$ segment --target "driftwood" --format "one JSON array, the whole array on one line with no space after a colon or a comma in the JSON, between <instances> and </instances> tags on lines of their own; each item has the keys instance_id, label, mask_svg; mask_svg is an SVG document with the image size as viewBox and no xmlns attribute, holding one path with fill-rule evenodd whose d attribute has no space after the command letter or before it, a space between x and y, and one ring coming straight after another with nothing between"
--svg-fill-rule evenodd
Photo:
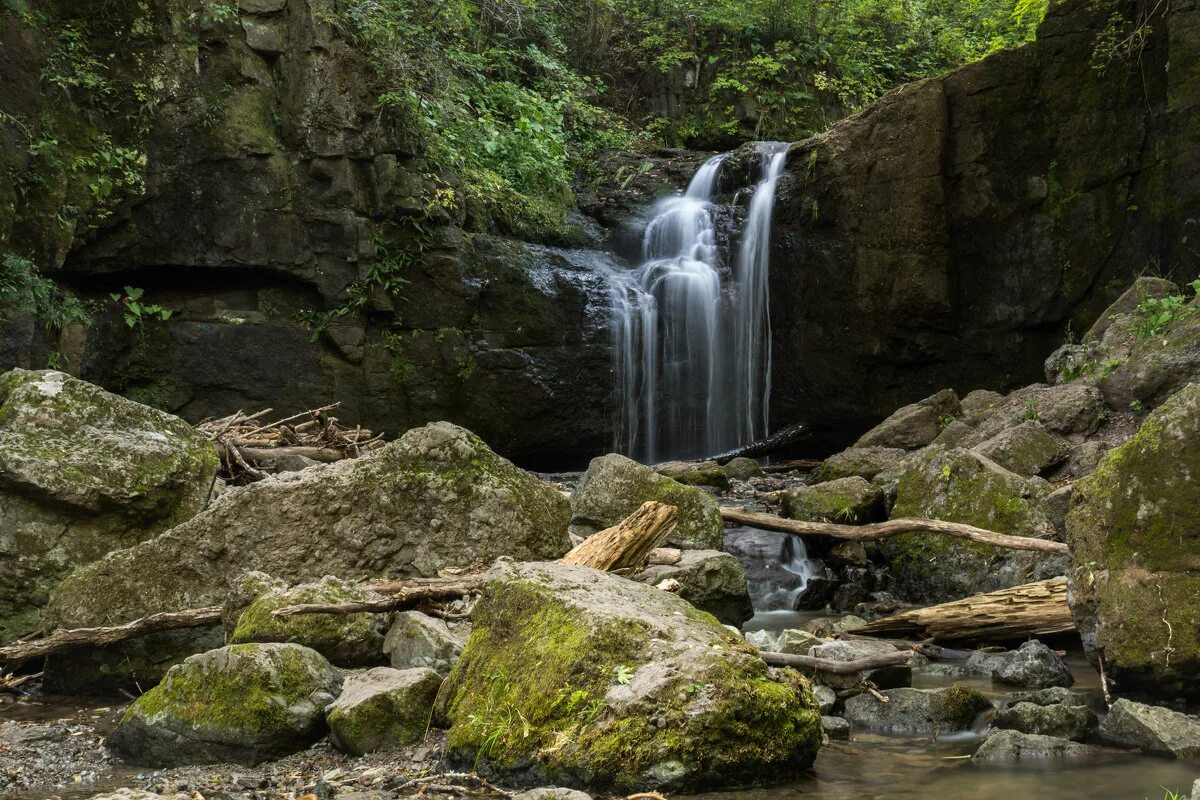
<instances>
[{"instance_id":1,"label":"driftwood","mask_svg":"<svg viewBox=\"0 0 1200 800\"><path fill-rule=\"evenodd\" d=\"M677 510L674 506L648 501L616 526L601 531L588 538L565 555L561 560L565 564L590 567L603 571L614 571L624 569L640 569L647 561L648 556L676 530Z\"/></svg>"},{"instance_id":2,"label":"driftwood","mask_svg":"<svg viewBox=\"0 0 1200 800\"><path fill-rule=\"evenodd\" d=\"M795 471L811 471L820 466L823 462L815 460L805 459L799 459L768 464L762 467L763 472L770 474L775 473L781 473Z\"/></svg>"},{"instance_id":3,"label":"driftwood","mask_svg":"<svg viewBox=\"0 0 1200 800\"><path fill-rule=\"evenodd\" d=\"M830 523L810 522L785 519L776 515L750 512L742 508L723 508L719 510L725 521L759 529L801 535L819 535L840 539L859 541L870 541L910 532L931 533L957 537L1002 548L1035 551L1061 556L1069 555L1067 544L1041 539L1002 534L964 524L927 519L909 518L894 519L889 521L855 526Z\"/></svg>"},{"instance_id":4,"label":"driftwood","mask_svg":"<svg viewBox=\"0 0 1200 800\"><path fill-rule=\"evenodd\" d=\"M274 611L273 616L281 618L307 614L321 614L344 615L359 613L381 613L412 607L426 601L451 600L466 596L482 589L484 580L480 574L460 577L412 580L372 584L368 588L372 591L385 596L375 599L334 604L322 604L316 603L287 606Z\"/></svg>"},{"instance_id":5,"label":"driftwood","mask_svg":"<svg viewBox=\"0 0 1200 800\"><path fill-rule=\"evenodd\" d=\"M802 422L785 427L764 439L712 456L704 460L715 461L722 466L737 457L756 458L769 455L807 438L810 434L808 426Z\"/></svg>"},{"instance_id":6,"label":"driftwood","mask_svg":"<svg viewBox=\"0 0 1200 800\"><path fill-rule=\"evenodd\" d=\"M0 659L11 665L24 662L82 646L110 645L153 633L210 625L221 622L222 607L207 607L174 612L165 612L138 619L121 625L107 627L58 630L41 639L18 642L0 648Z\"/></svg>"},{"instance_id":7,"label":"driftwood","mask_svg":"<svg viewBox=\"0 0 1200 800\"><path fill-rule=\"evenodd\" d=\"M817 670L833 674L850 674L908 663L913 655L913 650L899 650L893 653L888 653L850 661L839 661L811 656L769 652L761 652L761 659L770 666L786 666Z\"/></svg>"},{"instance_id":8,"label":"driftwood","mask_svg":"<svg viewBox=\"0 0 1200 800\"><path fill-rule=\"evenodd\" d=\"M857 635L918 635L929 639L946 641L979 639L1006 640L1066 633L1075 628L1067 601L1067 579L1060 577L974 596L952 602L904 612L876 620L852 632Z\"/></svg>"}]
</instances>

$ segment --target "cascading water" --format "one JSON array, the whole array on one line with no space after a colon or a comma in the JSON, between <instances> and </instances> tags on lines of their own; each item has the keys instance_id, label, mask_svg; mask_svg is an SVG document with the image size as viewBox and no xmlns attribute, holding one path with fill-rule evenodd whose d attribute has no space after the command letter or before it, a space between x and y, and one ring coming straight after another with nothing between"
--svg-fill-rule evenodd
<instances>
[{"instance_id":1,"label":"cascading water","mask_svg":"<svg viewBox=\"0 0 1200 800\"><path fill-rule=\"evenodd\" d=\"M635 270L615 273L611 287L618 418L615 448L649 464L661 459L705 456L755 440L766 433L769 407L771 352L767 281L770 229L775 187L786 158L786 145L779 143L759 144L762 175L748 209L736 266L730 277L721 264L714 213L724 155L712 157L696 173L683 195L659 200L643 237L643 263Z\"/></svg>"}]
</instances>

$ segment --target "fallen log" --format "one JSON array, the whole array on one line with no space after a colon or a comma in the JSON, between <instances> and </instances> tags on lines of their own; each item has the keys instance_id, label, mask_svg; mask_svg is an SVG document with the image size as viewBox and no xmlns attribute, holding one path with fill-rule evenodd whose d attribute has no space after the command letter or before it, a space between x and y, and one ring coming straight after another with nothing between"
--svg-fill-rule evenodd
<instances>
[{"instance_id":1,"label":"fallen log","mask_svg":"<svg viewBox=\"0 0 1200 800\"><path fill-rule=\"evenodd\" d=\"M289 456L299 456L320 462L329 463L341 460L346 457L342 452L329 448L303 446L270 448L254 447L239 445L232 442L229 446L236 447L242 457L248 461L259 462L273 462Z\"/></svg>"},{"instance_id":2,"label":"fallen log","mask_svg":"<svg viewBox=\"0 0 1200 800\"><path fill-rule=\"evenodd\" d=\"M769 455L807 438L810 434L808 427L805 423L797 423L786 427L763 439L710 457L702 460L715 461L722 466L737 457L756 458Z\"/></svg>"},{"instance_id":3,"label":"fallen log","mask_svg":"<svg viewBox=\"0 0 1200 800\"><path fill-rule=\"evenodd\" d=\"M980 640L1011 640L1065 633L1075 628L1067 601L1067 579L1059 577L892 615L869 623L852 631L857 636L916 635L927 639L945 641Z\"/></svg>"},{"instance_id":4,"label":"fallen log","mask_svg":"<svg viewBox=\"0 0 1200 800\"><path fill-rule=\"evenodd\" d=\"M1048 540L997 533L965 524L918 518L903 518L856 526L828 523L791 520L774 515L747 511L743 508L721 507L720 512L724 521L759 529L793 534L798 536L817 535L840 539L859 541L873 541L904 533L920 532L952 536L1003 548L1034 551L1060 556L1069 555L1067 544Z\"/></svg>"},{"instance_id":5,"label":"fallen log","mask_svg":"<svg viewBox=\"0 0 1200 800\"><path fill-rule=\"evenodd\" d=\"M347 615L357 613L381 613L410 608L427 601L451 600L466 596L482 589L484 580L480 574L453 578L426 579L415 581L405 581L375 584L366 588L385 596L375 599L332 604L315 603L286 606L274 611L273 616L280 618L309 614Z\"/></svg>"},{"instance_id":6,"label":"fallen log","mask_svg":"<svg viewBox=\"0 0 1200 800\"><path fill-rule=\"evenodd\" d=\"M850 661L839 661L811 656L770 652L762 652L760 656L764 662L771 666L781 666L796 667L821 671L833 674L850 674L878 669L907 663L913 655L913 650L899 650L894 653L888 653Z\"/></svg>"},{"instance_id":7,"label":"fallen log","mask_svg":"<svg viewBox=\"0 0 1200 800\"><path fill-rule=\"evenodd\" d=\"M590 567L603 571L614 571L624 569L640 569L645 565L650 554L676 530L677 510L674 506L648 501L616 526L605 529L591 536L575 547L560 560L565 564Z\"/></svg>"},{"instance_id":8,"label":"fallen log","mask_svg":"<svg viewBox=\"0 0 1200 800\"><path fill-rule=\"evenodd\" d=\"M83 646L109 645L154 633L216 624L221 621L222 607L206 607L173 612L165 612L145 617L120 625L108 627L72 629L60 629L41 639L13 643L0 648L0 660L13 665Z\"/></svg>"},{"instance_id":9,"label":"fallen log","mask_svg":"<svg viewBox=\"0 0 1200 800\"><path fill-rule=\"evenodd\" d=\"M763 472L769 474L796 471L813 471L824 462L808 459L793 460L769 464L762 467Z\"/></svg>"}]
</instances>

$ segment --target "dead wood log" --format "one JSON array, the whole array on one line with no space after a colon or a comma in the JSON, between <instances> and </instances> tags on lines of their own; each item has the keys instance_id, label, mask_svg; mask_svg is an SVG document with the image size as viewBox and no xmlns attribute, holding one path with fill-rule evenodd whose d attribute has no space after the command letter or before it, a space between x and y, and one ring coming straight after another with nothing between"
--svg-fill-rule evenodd
<instances>
[{"instance_id":1,"label":"dead wood log","mask_svg":"<svg viewBox=\"0 0 1200 800\"><path fill-rule=\"evenodd\" d=\"M646 562L652 551L676 530L677 510L674 506L648 501L616 526L598 532L568 552L561 560L565 564L591 567L603 571L613 571L625 569L640 569Z\"/></svg>"},{"instance_id":2,"label":"dead wood log","mask_svg":"<svg viewBox=\"0 0 1200 800\"><path fill-rule=\"evenodd\" d=\"M260 462L265 461L272 462L290 456L298 456L321 462L330 463L341 460L345 457L340 451L328 448L301 446L288 447L290 446L268 448L244 446L234 443L233 445L247 461Z\"/></svg>"},{"instance_id":3,"label":"dead wood log","mask_svg":"<svg viewBox=\"0 0 1200 800\"><path fill-rule=\"evenodd\" d=\"M462 577L425 579L379 583L366 587L383 596L377 599L331 604L316 603L287 606L274 611L273 616L280 618L306 614L321 614L344 615L359 613L381 613L414 607L423 602L455 599L469 595L483 588L483 579L481 575L471 575Z\"/></svg>"},{"instance_id":4,"label":"dead wood log","mask_svg":"<svg viewBox=\"0 0 1200 800\"><path fill-rule=\"evenodd\" d=\"M805 423L798 423L786 427L763 439L710 457L703 460L711 460L723 465L737 457L757 458L771 454L807 438L810 434L808 427Z\"/></svg>"},{"instance_id":5,"label":"dead wood log","mask_svg":"<svg viewBox=\"0 0 1200 800\"><path fill-rule=\"evenodd\" d=\"M888 653L850 661L839 661L812 656L769 652L763 652L759 655L766 664L773 666L789 666L821 671L833 674L850 674L904 664L910 660L913 654L913 650L899 650L894 653Z\"/></svg>"},{"instance_id":6,"label":"dead wood log","mask_svg":"<svg viewBox=\"0 0 1200 800\"><path fill-rule=\"evenodd\" d=\"M965 524L918 518L904 518L858 526L791 520L774 515L747 511L743 508L721 507L720 512L724 521L755 528L799 535L818 535L854 541L872 541L904 533L920 532L953 536L1002 548L1035 551L1064 557L1069 554L1067 544L1048 540L997 533Z\"/></svg>"},{"instance_id":7,"label":"dead wood log","mask_svg":"<svg viewBox=\"0 0 1200 800\"><path fill-rule=\"evenodd\" d=\"M769 464L762 467L763 472L770 474L797 471L812 471L819 467L823 462L815 460L805 459L793 460Z\"/></svg>"},{"instance_id":8,"label":"dead wood log","mask_svg":"<svg viewBox=\"0 0 1200 800\"><path fill-rule=\"evenodd\" d=\"M903 612L871 622L853 631L857 635L917 635L928 639L945 641L980 640L1011 640L1065 633L1075 628L1067 601L1067 579L1060 577L974 596L951 602Z\"/></svg>"},{"instance_id":9,"label":"dead wood log","mask_svg":"<svg viewBox=\"0 0 1200 800\"><path fill-rule=\"evenodd\" d=\"M11 665L21 663L78 647L108 645L114 644L153 633L212 625L221 622L222 608L218 606L155 614L120 625L108 627L57 630L44 638L14 643L0 648L0 659Z\"/></svg>"}]
</instances>

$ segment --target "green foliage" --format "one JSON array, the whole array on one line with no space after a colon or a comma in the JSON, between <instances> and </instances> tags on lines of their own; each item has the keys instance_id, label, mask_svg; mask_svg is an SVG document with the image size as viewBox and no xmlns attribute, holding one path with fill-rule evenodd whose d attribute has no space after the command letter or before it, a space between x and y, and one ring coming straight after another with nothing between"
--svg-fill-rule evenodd
<instances>
[{"instance_id":1,"label":"green foliage","mask_svg":"<svg viewBox=\"0 0 1200 800\"><path fill-rule=\"evenodd\" d=\"M13 311L31 314L49 329L59 330L71 324L91 322L91 315L85 304L77 297L60 289L54 282L43 276L32 261L12 253L7 253L0 260L0 320Z\"/></svg>"},{"instance_id":2,"label":"green foliage","mask_svg":"<svg viewBox=\"0 0 1200 800\"><path fill-rule=\"evenodd\" d=\"M1020 421L1037 421L1039 417L1036 400L1033 398L1028 398L1025 402L1024 408L1019 415Z\"/></svg>"},{"instance_id":3,"label":"green foliage","mask_svg":"<svg viewBox=\"0 0 1200 800\"><path fill-rule=\"evenodd\" d=\"M1147 297L1140 301L1135 310L1135 333L1138 338L1149 338L1161 334L1176 321L1196 312L1196 306L1180 293L1159 298ZM1195 295L1200 295L1200 279L1188 284Z\"/></svg>"},{"instance_id":4,"label":"green foliage","mask_svg":"<svg viewBox=\"0 0 1200 800\"><path fill-rule=\"evenodd\" d=\"M123 321L128 328L144 335L144 326L147 321L168 321L174 313L160 305L147 303L143 300L144 290L136 287L125 286L122 293L113 293L109 296L118 306L121 312Z\"/></svg>"}]
</instances>

